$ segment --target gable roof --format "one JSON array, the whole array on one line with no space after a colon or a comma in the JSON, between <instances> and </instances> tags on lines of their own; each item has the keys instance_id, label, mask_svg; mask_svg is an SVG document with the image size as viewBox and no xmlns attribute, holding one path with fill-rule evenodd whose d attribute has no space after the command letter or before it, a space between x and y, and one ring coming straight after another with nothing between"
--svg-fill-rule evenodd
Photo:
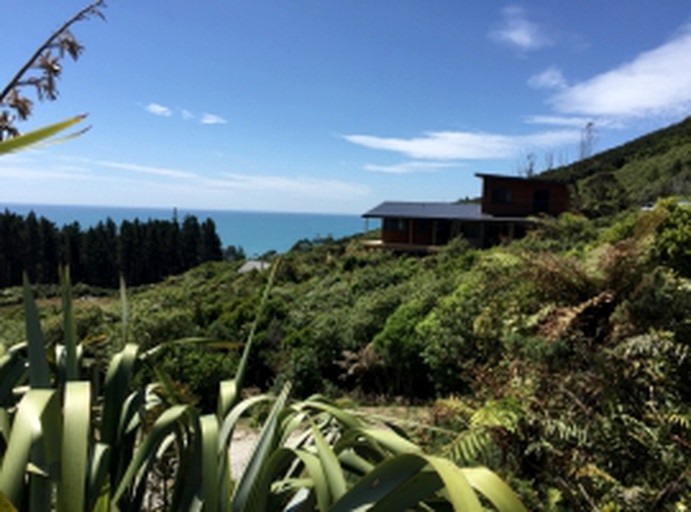
<instances>
[{"instance_id":1,"label":"gable roof","mask_svg":"<svg viewBox=\"0 0 691 512\"><path fill-rule=\"evenodd\" d=\"M402 202L386 201L362 215L363 218L396 218L439 219L469 221L484 221L488 222L505 221L527 221L527 217L513 216L495 216L482 213L481 204L471 203L425 202Z\"/></svg>"}]
</instances>

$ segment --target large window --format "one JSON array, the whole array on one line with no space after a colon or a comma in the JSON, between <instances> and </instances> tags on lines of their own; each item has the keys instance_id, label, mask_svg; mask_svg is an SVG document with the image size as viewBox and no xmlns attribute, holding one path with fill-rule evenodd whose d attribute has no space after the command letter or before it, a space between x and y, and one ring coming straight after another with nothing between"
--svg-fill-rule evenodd
<instances>
[{"instance_id":1,"label":"large window","mask_svg":"<svg viewBox=\"0 0 691 512\"><path fill-rule=\"evenodd\" d=\"M512 194L510 189L498 187L491 190L491 202L494 204L500 204L502 205L511 204L512 200Z\"/></svg>"},{"instance_id":2,"label":"large window","mask_svg":"<svg viewBox=\"0 0 691 512\"><path fill-rule=\"evenodd\" d=\"M383 221L383 230L390 232L408 232L408 220L399 218L385 218Z\"/></svg>"}]
</instances>

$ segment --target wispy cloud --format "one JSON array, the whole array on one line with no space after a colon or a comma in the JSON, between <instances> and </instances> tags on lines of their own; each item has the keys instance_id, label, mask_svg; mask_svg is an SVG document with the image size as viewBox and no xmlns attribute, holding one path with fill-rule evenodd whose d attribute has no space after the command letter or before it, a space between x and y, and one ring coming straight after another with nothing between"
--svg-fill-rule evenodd
<instances>
[{"instance_id":1,"label":"wispy cloud","mask_svg":"<svg viewBox=\"0 0 691 512\"><path fill-rule=\"evenodd\" d=\"M607 128L614 129L623 128L625 125L618 120L613 118L594 117L574 116L538 115L526 116L523 120L528 124L565 127L579 128L583 129L588 123L592 123L599 128Z\"/></svg>"},{"instance_id":2,"label":"wispy cloud","mask_svg":"<svg viewBox=\"0 0 691 512\"><path fill-rule=\"evenodd\" d=\"M102 160L84 159L76 159L86 164L108 168L135 172L144 174L181 179L195 179L200 178L198 174L191 172L167 167L153 166L131 163L119 162Z\"/></svg>"},{"instance_id":3,"label":"wispy cloud","mask_svg":"<svg viewBox=\"0 0 691 512\"><path fill-rule=\"evenodd\" d=\"M207 125L227 124L227 120L217 115L208 113L204 113L201 118L201 123Z\"/></svg>"},{"instance_id":4,"label":"wispy cloud","mask_svg":"<svg viewBox=\"0 0 691 512\"><path fill-rule=\"evenodd\" d=\"M568 85L568 84L561 70L554 67L551 67L542 72L532 76L528 81L528 85L533 88L540 89L565 89Z\"/></svg>"},{"instance_id":5,"label":"wispy cloud","mask_svg":"<svg viewBox=\"0 0 691 512\"><path fill-rule=\"evenodd\" d=\"M186 109L182 108L181 110L180 108L180 113L181 117L185 120L189 120L194 118L195 117L193 113L190 111Z\"/></svg>"},{"instance_id":6,"label":"wispy cloud","mask_svg":"<svg viewBox=\"0 0 691 512\"><path fill-rule=\"evenodd\" d=\"M560 116L538 115L533 116L527 116L524 120L527 124L531 124L555 126L568 127L583 127L590 122L594 122L592 118L572 116ZM600 126L604 123L598 122L594 123Z\"/></svg>"},{"instance_id":7,"label":"wispy cloud","mask_svg":"<svg viewBox=\"0 0 691 512\"><path fill-rule=\"evenodd\" d=\"M18 179L28 181L41 181L43 182L51 180L80 181L87 180L96 178L92 174L75 169L36 169L12 167L0 167L0 177L4 179Z\"/></svg>"},{"instance_id":8,"label":"wispy cloud","mask_svg":"<svg viewBox=\"0 0 691 512\"><path fill-rule=\"evenodd\" d=\"M557 112L564 114L626 118L674 115L687 113L691 105L691 26L687 26L678 36L653 50L642 53L631 61L603 74L565 88L551 98L550 103Z\"/></svg>"},{"instance_id":9,"label":"wispy cloud","mask_svg":"<svg viewBox=\"0 0 691 512\"><path fill-rule=\"evenodd\" d=\"M345 135L345 140L358 145L373 149L384 150L399 153L413 159L434 160L486 160L512 158L518 156L528 148L552 148L578 141L581 133L577 130L554 130L525 135L510 135L476 132L430 132L419 137L405 138L382 137L370 135Z\"/></svg>"},{"instance_id":10,"label":"wispy cloud","mask_svg":"<svg viewBox=\"0 0 691 512\"><path fill-rule=\"evenodd\" d=\"M523 51L533 51L552 44L552 40L538 24L527 19L525 11L523 8L516 6L510 6L503 9L502 14L502 20L498 27L489 32L489 37L493 40L500 43L505 44Z\"/></svg>"},{"instance_id":11,"label":"wispy cloud","mask_svg":"<svg viewBox=\"0 0 691 512\"><path fill-rule=\"evenodd\" d=\"M423 172L434 172L441 169L458 167L463 164L422 161L410 161L397 164L389 165L367 164L363 168L368 171L389 174L407 174Z\"/></svg>"},{"instance_id":12,"label":"wispy cloud","mask_svg":"<svg viewBox=\"0 0 691 512\"><path fill-rule=\"evenodd\" d=\"M181 169L132 163L85 159L76 159L84 164L160 177L169 178L169 181L162 182L174 187L178 184L191 189L211 191L221 189L251 190L256 191L290 193L299 195L319 197L321 193L324 197L354 196L360 196L368 193L370 189L358 184L334 180L326 180L307 177L290 177L273 175L250 174L227 172L223 172L213 176L199 174Z\"/></svg>"},{"instance_id":13,"label":"wispy cloud","mask_svg":"<svg viewBox=\"0 0 691 512\"><path fill-rule=\"evenodd\" d=\"M331 198L358 197L366 195L370 192L369 187L360 184L334 180L328 180L305 177L291 177L272 175L244 174L239 173L223 173L222 179L206 180L206 184L232 189L264 191L287 193L304 196L327 197Z\"/></svg>"},{"instance_id":14,"label":"wispy cloud","mask_svg":"<svg viewBox=\"0 0 691 512\"><path fill-rule=\"evenodd\" d=\"M169 107L156 103L152 102L145 106L145 110L151 114L158 116L164 117L168 117L172 116L172 111Z\"/></svg>"}]
</instances>

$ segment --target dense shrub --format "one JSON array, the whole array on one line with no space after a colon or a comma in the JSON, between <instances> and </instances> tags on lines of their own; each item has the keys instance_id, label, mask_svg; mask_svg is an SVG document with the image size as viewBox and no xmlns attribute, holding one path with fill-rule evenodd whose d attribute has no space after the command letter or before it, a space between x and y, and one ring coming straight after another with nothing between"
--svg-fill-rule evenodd
<instances>
[{"instance_id":1,"label":"dense shrub","mask_svg":"<svg viewBox=\"0 0 691 512\"><path fill-rule=\"evenodd\" d=\"M653 257L659 262L677 271L681 275L687 278L691 278L691 207L687 204L681 205L671 200L657 204L657 208L663 208L667 211L665 218L657 227L655 242L653 246Z\"/></svg>"}]
</instances>

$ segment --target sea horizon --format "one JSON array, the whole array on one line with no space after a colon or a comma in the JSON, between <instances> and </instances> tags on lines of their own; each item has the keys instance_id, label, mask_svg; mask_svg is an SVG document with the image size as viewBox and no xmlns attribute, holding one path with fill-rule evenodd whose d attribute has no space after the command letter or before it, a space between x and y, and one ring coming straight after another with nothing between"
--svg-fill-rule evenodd
<instances>
[{"instance_id":1,"label":"sea horizon","mask_svg":"<svg viewBox=\"0 0 691 512\"><path fill-rule=\"evenodd\" d=\"M299 241L330 237L337 239L365 232L364 220L357 214L233 210L178 208L112 206L90 205L69 205L14 203L0 203L0 209L24 216L33 211L37 216L46 218L60 228L65 225L78 222L82 229L92 227L110 218L119 226L123 220L170 220L177 218L180 222L188 215L194 215L200 222L208 218L213 219L223 247L234 246L242 249L248 258L255 257L270 251L285 253Z\"/></svg>"}]
</instances>

